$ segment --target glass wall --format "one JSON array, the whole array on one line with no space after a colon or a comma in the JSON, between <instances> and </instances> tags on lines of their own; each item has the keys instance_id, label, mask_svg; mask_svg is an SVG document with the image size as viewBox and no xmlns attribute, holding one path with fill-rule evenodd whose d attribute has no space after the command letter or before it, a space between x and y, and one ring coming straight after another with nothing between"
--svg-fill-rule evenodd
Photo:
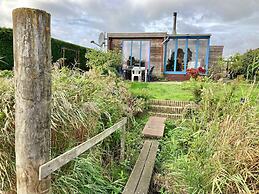
<instances>
[{"instance_id":1,"label":"glass wall","mask_svg":"<svg viewBox=\"0 0 259 194\"><path fill-rule=\"evenodd\" d=\"M123 55L123 66L128 67L135 66L139 66L148 68L149 67L150 49L150 41L134 40L125 40L124 42L123 40L123 45L122 49Z\"/></svg>"},{"instance_id":2,"label":"glass wall","mask_svg":"<svg viewBox=\"0 0 259 194\"><path fill-rule=\"evenodd\" d=\"M141 43L141 65L142 67L146 67L146 69L149 69L150 53L150 41L141 41L142 45Z\"/></svg>"},{"instance_id":3,"label":"glass wall","mask_svg":"<svg viewBox=\"0 0 259 194\"><path fill-rule=\"evenodd\" d=\"M175 56L176 40L177 39L171 39L167 42L166 47L166 52L165 52L167 57L166 58L166 71L174 71L174 66Z\"/></svg>"},{"instance_id":4,"label":"glass wall","mask_svg":"<svg viewBox=\"0 0 259 194\"><path fill-rule=\"evenodd\" d=\"M131 57L132 57L131 61L132 59L131 64L133 66L140 66L140 53L141 49L140 46L141 42L139 41L132 41L132 53Z\"/></svg>"},{"instance_id":5,"label":"glass wall","mask_svg":"<svg viewBox=\"0 0 259 194\"><path fill-rule=\"evenodd\" d=\"M201 67L205 69L206 69L206 60L207 48L208 40L200 39L199 42L199 52L198 59L198 63L197 67Z\"/></svg>"},{"instance_id":6,"label":"glass wall","mask_svg":"<svg viewBox=\"0 0 259 194\"><path fill-rule=\"evenodd\" d=\"M196 59L197 53L196 46L197 40L195 39L189 39L187 40L188 42L188 50L189 56L187 62L188 60L187 65L187 69L192 68L196 68Z\"/></svg>"},{"instance_id":7,"label":"glass wall","mask_svg":"<svg viewBox=\"0 0 259 194\"><path fill-rule=\"evenodd\" d=\"M164 60L165 58L164 64L165 62L165 69L164 73L167 74L186 74L188 68L197 68L201 67L208 71L207 66L208 68L209 42L209 36L201 37L190 37L186 36L186 37L181 36L177 37L178 36L171 38L166 42L164 46L165 50L164 55L165 53Z\"/></svg>"},{"instance_id":8,"label":"glass wall","mask_svg":"<svg viewBox=\"0 0 259 194\"><path fill-rule=\"evenodd\" d=\"M123 44L122 48L123 52L123 67L126 67L130 65L131 61L131 41L124 41Z\"/></svg>"}]
</instances>

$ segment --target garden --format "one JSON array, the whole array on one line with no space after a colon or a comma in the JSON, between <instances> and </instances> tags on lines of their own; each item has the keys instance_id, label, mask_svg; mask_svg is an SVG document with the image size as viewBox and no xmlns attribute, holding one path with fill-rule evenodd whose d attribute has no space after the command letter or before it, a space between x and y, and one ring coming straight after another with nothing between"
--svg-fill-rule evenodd
<instances>
[{"instance_id":1,"label":"garden","mask_svg":"<svg viewBox=\"0 0 259 194\"><path fill-rule=\"evenodd\" d=\"M155 193L257 193L259 189L258 185L259 179L259 106L258 99L259 89L257 81L258 69L256 65L258 61L258 52L252 61L253 65L246 65L246 70L236 70L235 66L243 69L247 53L225 62L233 73L230 82L217 81L207 77L196 76L189 81L179 83L173 82L156 82L150 83L128 82L121 79L116 72L117 65L121 58L120 54L115 51L102 52L93 50L86 55L88 63L89 72L83 72L78 69L70 69L66 67L52 70L52 83L51 150L51 156L55 157L90 138L119 121L124 116L129 118L126 135L126 160L119 163L120 141L121 132L116 132L102 143L74 160L52 175L52 193L121 193L137 158L143 142L141 132L148 118L148 99L155 99L189 101L193 101L197 104L197 108L185 114L180 120L167 120L165 135L160 144L153 181L150 190ZM15 137L14 114L14 79L13 72L5 70L0 72L0 165L0 191L15 191L15 148L14 141ZM235 65L238 57L243 65ZM248 54L250 58L255 55Z\"/></svg>"}]
</instances>

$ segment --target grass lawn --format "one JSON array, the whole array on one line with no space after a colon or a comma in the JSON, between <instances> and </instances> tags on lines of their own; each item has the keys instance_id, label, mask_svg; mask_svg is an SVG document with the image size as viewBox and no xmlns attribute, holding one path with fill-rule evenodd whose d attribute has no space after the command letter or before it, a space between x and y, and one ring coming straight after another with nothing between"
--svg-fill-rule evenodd
<instances>
[{"instance_id":1,"label":"grass lawn","mask_svg":"<svg viewBox=\"0 0 259 194\"><path fill-rule=\"evenodd\" d=\"M221 83L205 82L191 81L186 81L184 82L152 82L148 83L140 82L128 82L129 88L133 95L142 96L146 96L151 99L173 100L177 100L188 101L194 99L193 93L194 89L202 85L207 88L214 87L212 88L217 88L217 95L223 95L233 87L231 87L232 83L227 84ZM257 84L252 91L251 89L251 85L242 82L234 85L236 85L236 88L234 91L234 95L239 99L246 96L251 91L253 99L257 98L258 100L259 88Z\"/></svg>"},{"instance_id":2,"label":"grass lawn","mask_svg":"<svg viewBox=\"0 0 259 194\"><path fill-rule=\"evenodd\" d=\"M152 99L158 99L171 100L169 99L187 101L192 100L193 97L192 92L193 88L194 90L195 85L189 82L180 82L182 83L174 82L160 82L162 83L156 82L151 83L137 82L131 82L129 83L130 87L130 91L135 95L143 95L147 96Z\"/></svg>"}]
</instances>

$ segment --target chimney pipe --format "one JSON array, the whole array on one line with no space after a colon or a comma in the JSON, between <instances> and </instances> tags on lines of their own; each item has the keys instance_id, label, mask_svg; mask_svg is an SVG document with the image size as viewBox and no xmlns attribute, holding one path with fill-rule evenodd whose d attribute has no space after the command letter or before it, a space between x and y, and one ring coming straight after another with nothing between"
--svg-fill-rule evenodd
<instances>
[{"instance_id":1,"label":"chimney pipe","mask_svg":"<svg viewBox=\"0 0 259 194\"><path fill-rule=\"evenodd\" d=\"M176 24L177 16L177 12L174 12L173 15L173 20L174 18L173 25L173 34L176 35Z\"/></svg>"}]
</instances>

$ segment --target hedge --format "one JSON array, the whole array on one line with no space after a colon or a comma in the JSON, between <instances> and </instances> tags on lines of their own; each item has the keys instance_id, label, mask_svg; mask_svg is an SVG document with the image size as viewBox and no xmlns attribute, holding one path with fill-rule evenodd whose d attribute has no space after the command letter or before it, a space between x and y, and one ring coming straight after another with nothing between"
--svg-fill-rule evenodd
<instances>
[{"instance_id":1,"label":"hedge","mask_svg":"<svg viewBox=\"0 0 259 194\"><path fill-rule=\"evenodd\" d=\"M69 49L65 51L66 65L66 66L70 66L71 63L74 63L74 59L76 56L76 52L74 51L79 51L79 64L80 62L79 68L85 70L87 69L86 64L86 60L85 55L88 50L88 48L87 48L73 44L67 42L52 38L51 40L52 54L52 61L54 62L58 60L58 59L62 57L62 48L66 48ZM4 57L2 60L8 64L3 63L0 59L0 70L11 70L13 67L14 62L13 61L13 34L12 29L6 28L0 28L0 57Z\"/></svg>"}]
</instances>

